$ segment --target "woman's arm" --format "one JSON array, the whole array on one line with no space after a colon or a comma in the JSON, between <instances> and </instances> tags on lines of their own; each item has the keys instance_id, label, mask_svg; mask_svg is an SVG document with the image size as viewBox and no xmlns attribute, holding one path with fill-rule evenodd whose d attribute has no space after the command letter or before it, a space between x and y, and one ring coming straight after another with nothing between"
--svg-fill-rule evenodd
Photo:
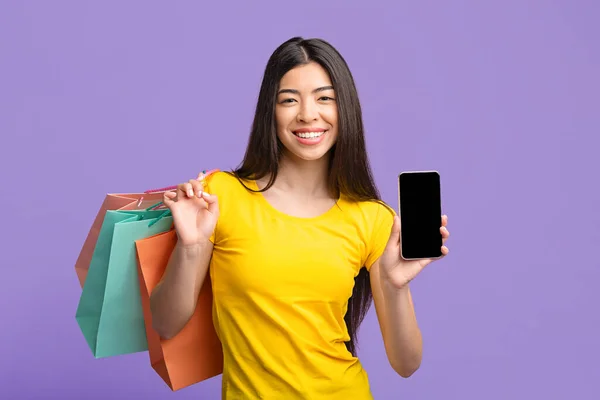
<instances>
[{"instance_id":1,"label":"woman's arm","mask_svg":"<svg viewBox=\"0 0 600 400\"><path fill-rule=\"evenodd\" d=\"M168 339L173 337L181 331L194 313L201 288L204 282L212 254L213 244L207 240L204 244L186 247L178 243L175 247L164 275L161 281L152 292L150 300L153 327L162 338Z\"/></svg>"},{"instance_id":2,"label":"woman's arm","mask_svg":"<svg viewBox=\"0 0 600 400\"><path fill-rule=\"evenodd\" d=\"M422 336L417 322L411 295L408 284L399 289L388 284L381 278L379 260L370 267L370 278L376 312L380 326L388 359L393 369L401 376L406 378L412 375L419 368L422 358Z\"/></svg>"}]
</instances>

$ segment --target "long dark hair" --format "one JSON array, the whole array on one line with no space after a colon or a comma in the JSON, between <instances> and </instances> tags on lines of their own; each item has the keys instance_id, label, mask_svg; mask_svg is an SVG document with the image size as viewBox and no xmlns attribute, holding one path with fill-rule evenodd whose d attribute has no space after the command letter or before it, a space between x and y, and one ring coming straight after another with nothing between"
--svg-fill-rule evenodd
<instances>
[{"instance_id":1,"label":"long dark hair","mask_svg":"<svg viewBox=\"0 0 600 400\"><path fill-rule=\"evenodd\" d=\"M366 150L361 106L353 77L343 57L332 45L321 39L306 39L295 37L281 44L274 52L267 63L258 98L255 115L247 147L243 161L233 173L240 179L259 179L269 175L269 182L262 190L266 190L272 186L276 178L283 145L278 138L276 130L275 107L280 80L290 69L315 61L328 72L335 91L338 110L338 139L331 151L328 185L331 193L337 197L342 193L352 201L382 201L373 179ZM371 305L372 297L369 274L366 268L361 268L355 282L345 319L350 338L346 345L349 351L356 357L358 329Z\"/></svg>"}]
</instances>

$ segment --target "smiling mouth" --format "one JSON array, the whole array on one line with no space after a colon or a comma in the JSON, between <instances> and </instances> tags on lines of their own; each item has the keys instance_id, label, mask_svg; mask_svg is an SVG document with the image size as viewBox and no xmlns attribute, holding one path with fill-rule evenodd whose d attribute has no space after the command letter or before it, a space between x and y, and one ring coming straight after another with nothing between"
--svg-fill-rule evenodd
<instances>
[{"instance_id":1,"label":"smiling mouth","mask_svg":"<svg viewBox=\"0 0 600 400\"><path fill-rule=\"evenodd\" d=\"M292 132L294 135L300 138L307 139L313 139L318 138L327 132L327 129L323 131L301 132Z\"/></svg>"}]
</instances>

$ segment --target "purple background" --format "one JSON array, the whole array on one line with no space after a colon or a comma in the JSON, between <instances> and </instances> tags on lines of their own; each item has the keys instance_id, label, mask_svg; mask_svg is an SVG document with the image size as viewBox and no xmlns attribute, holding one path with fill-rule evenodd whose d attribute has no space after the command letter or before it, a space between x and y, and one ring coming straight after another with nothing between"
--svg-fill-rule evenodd
<instances>
[{"instance_id":1,"label":"purple background","mask_svg":"<svg viewBox=\"0 0 600 400\"><path fill-rule=\"evenodd\" d=\"M316 2L160 2L2 1L0 8L0 115L3 230L0 349L0 399L71 398L219 399L220 377L172 394L150 367L147 353L94 360L73 317L81 291L72 265L105 192L141 191L185 181L204 168L233 168L243 156L263 67L274 48L290 36L324 37L344 54L355 76L363 104L369 151L379 186L386 201L397 206L396 177L401 170L438 169L442 174L444 210L450 217L450 257L430 266L412 285L425 344L423 366L410 380L397 377L388 365L373 311L361 329L361 357L370 375L375 399L596 399L600 397L599 228L598 158L600 110L599 8L593 1L404 1L355 6L344 1Z\"/></svg>"}]
</instances>

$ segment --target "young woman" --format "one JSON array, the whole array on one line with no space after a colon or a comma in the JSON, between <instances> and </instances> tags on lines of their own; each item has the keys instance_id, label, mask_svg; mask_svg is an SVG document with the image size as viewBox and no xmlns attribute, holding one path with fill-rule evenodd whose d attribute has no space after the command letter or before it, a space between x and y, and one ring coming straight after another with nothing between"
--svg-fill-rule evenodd
<instances>
[{"instance_id":1,"label":"young woman","mask_svg":"<svg viewBox=\"0 0 600 400\"><path fill-rule=\"evenodd\" d=\"M399 256L400 223L393 210L381 202L371 174L366 152L360 104L352 76L342 56L329 43L316 39L293 38L277 48L267 63L245 158L237 170L198 177L178 186L177 191L165 193L164 203L172 211L178 242L162 281L152 293L151 306L155 330L164 338L173 337L182 329L194 311L200 289L209 270L214 296L213 320L224 351L223 399L296 399L359 400L372 398L366 373L356 355L357 331L373 299L389 362L398 374L406 378L416 371L421 361L422 343L408 284L431 260L406 262ZM443 241L448 237L447 218L441 216Z\"/></svg>"}]
</instances>

